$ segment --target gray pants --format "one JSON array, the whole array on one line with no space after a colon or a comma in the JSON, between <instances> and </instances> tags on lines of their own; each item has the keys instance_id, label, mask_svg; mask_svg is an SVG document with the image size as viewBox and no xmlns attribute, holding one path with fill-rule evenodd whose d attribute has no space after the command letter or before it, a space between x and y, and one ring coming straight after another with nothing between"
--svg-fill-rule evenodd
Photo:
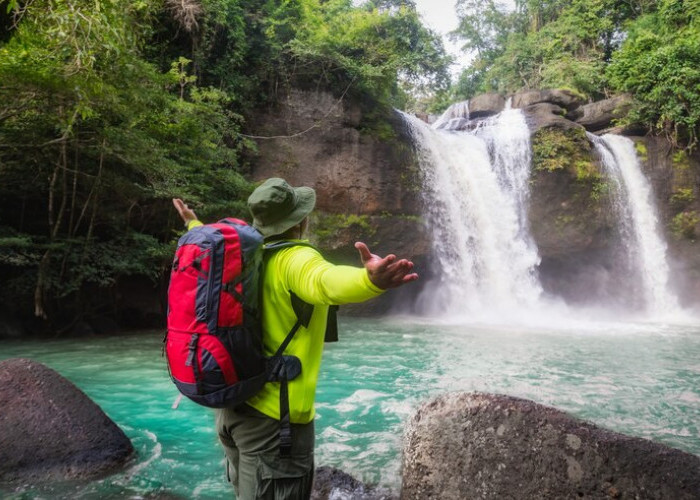
<instances>
[{"instance_id":1,"label":"gray pants","mask_svg":"<svg viewBox=\"0 0 700 500\"><path fill-rule=\"evenodd\" d=\"M292 424L292 451L290 457L281 457L279 451L279 422L246 405L234 409L226 409L216 410L216 428L227 458L227 472L238 500L305 500L310 498L314 471L313 451L314 447L314 424Z\"/></svg>"}]
</instances>

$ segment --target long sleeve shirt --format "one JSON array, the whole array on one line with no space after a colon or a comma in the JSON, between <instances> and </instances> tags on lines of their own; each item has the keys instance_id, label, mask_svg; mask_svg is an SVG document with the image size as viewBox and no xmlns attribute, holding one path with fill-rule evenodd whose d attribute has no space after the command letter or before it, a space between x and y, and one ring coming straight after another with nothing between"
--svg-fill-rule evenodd
<instances>
[{"instance_id":1,"label":"long sleeve shirt","mask_svg":"<svg viewBox=\"0 0 700 500\"><path fill-rule=\"evenodd\" d=\"M297 320L291 304L290 291L307 303L315 306L308 328L300 327L283 354L297 356L301 361L302 373L288 384L290 419L292 423L307 423L314 419L314 401L321 360L329 306L364 301L383 293L381 289L372 284L364 268L334 265L326 261L317 250L306 246L295 246L276 251L268 260L264 270L263 287L263 338L265 355L272 355L282 343ZM249 400L248 404L272 418L279 419L279 398L280 384L276 382L266 384L258 394Z\"/></svg>"},{"instance_id":2,"label":"long sleeve shirt","mask_svg":"<svg viewBox=\"0 0 700 500\"><path fill-rule=\"evenodd\" d=\"M288 384L290 419L292 423L307 423L313 420L315 413L314 402L323 349L329 306L362 302L379 295L384 291L371 282L365 268L330 264L315 248L299 245L277 250L268 258L264 269L262 298L263 342L265 356L272 356L283 342L295 323L297 318L291 303L290 291L314 308L308 327L300 327L287 347L283 354L295 356L300 359L302 366L301 374ZM274 419L280 419L280 382L268 382L260 392L246 402L251 406ZM202 224L198 221L189 221L188 230Z\"/></svg>"}]
</instances>

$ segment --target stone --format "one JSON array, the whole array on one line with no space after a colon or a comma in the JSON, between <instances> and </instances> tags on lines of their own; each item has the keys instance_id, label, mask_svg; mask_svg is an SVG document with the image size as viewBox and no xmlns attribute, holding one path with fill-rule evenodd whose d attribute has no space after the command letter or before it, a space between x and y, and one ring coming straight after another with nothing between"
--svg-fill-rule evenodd
<instances>
[{"instance_id":1,"label":"stone","mask_svg":"<svg viewBox=\"0 0 700 500\"><path fill-rule=\"evenodd\" d=\"M532 133L535 133L542 128L555 127L566 130L574 128L582 128L581 126L569 120L564 117L565 111L562 107L552 103L543 102L529 105L523 109L529 127Z\"/></svg>"},{"instance_id":2,"label":"stone","mask_svg":"<svg viewBox=\"0 0 700 500\"><path fill-rule=\"evenodd\" d=\"M363 500L395 500L397 497L390 491L372 486L368 486L342 471L333 467L323 466L315 469L314 482L311 496L311 500L338 500L342 499Z\"/></svg>"},{"instance_id":3,"label":"stone","mask_svg":"<svg viewBox=\"0 0 700 500\"><path fill-rule=\"evenodd\" d=\"M623 94L581 106L572 112L569 117L590 131L597 131L609 128L613 125L613 120L623 118L629 111L632 105L632 99L629 95Z\"/></svg>"},{"instance_id":4,"label":"stone","mask_svg":"<svg viewBox=\"0 0 700 500\"><path fill-rule=\"evenodd\" d=\"M692 500L700 498L700 457L647 440L616 433L572 417L561 411L526 400L507 396L475 393L453 393L440 396L420 407L407 426L403 462L403 481L400 499L427 499L576 498L598 499L619 498L667 498Z\"/></svg>"},{"instance_id":5,"label":"stone","mask_svg":"<svg viewBox=\"0 0 700 500\"><path fill-rule=\"evenodd\" d=\"M291 184L313 186L317 194L317 203L310 226L310 234L330 261L339 264L360 265L359 257L349 237L358 227L349 228L341 224L336 229L314 225L323 217L330 220L334 216L352 216L368 222L371 234L363 236L373 253L382 252L390 240L394 245L387 251L419 261L428 252L418 255L413 252L417 237L425 235L421 218L422 208L419 170L408 129L400 113L391 110L367 109L369 103L358 104L347 101L341 103L329 93L320 91L292 90L277 106L251 117L249 125L255 135L275 138L258 141L258 154L251 176L255 181L275 176L285 178ZM374 315L378 311L386 311L402 298L393 292L364 303L342 308L342 314ZM367 114L381 115L382 124L386 129L374 130L366 126ZM400 240L394 237L396 225L386 221L400 221L404 231ZM418 295L422 281L410 287Z\"/></svg>"},{"instance_id":6,"label":"stone","mask_svg":"<svg viewBox=\"0 0 700 500\"><path fill-rule=\"evenodd\" d=\"M512 96L512 108L525 108L532 105L542 103L549 103L563 108L570 111L582 105L584 101L571 92L566 90L552 89L545 89L541 90L530 90L517 93Z\"/></svg>"},{"instance_id":7,"label":"stone","mask_svg":"<svg viewBox=\"0 0 700 500\"><path fill-rule=\"evenodd\" d=\"M474 97L469 100L469 115L470 119L480 118L494 115L500 113L505 108L505 99L502 95L495 93L490 93L488 94L481 94Z\"/></svg>"},{"instance_id":8,"label":"stone","mask_svg":"<svg viewBox=\"0 0 700 500\"><path fill-rule=\"evenodd\" d=\"M59 480L93 478L115 471L126 464L135 452L130 441L124 433L94 402L72 383L53 370L36 361L20 358L14 358L0 362L0 474L0 482L8 483L27 482L43 482Z\"/></svg>"}]
</instances>

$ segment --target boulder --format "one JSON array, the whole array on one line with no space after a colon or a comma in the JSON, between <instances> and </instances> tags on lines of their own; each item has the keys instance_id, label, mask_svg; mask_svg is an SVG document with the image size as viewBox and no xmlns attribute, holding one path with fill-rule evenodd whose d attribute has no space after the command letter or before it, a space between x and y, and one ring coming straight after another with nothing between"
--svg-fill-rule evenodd
<instances>
[{"instance_id":1,"label":"boulder","mask_svg":"<svg viewBox=\"0 0 700 500\"><path fill-rule=\"evenodd\" d=\"M526 400L501 395L453 393L441 396L419 408L407 427L403 461L402 499L531 498L582 498L595 499L624 498L700 499L700 457L643 439L612 432L572 417L558 410Z\"/></svg>"},{"instance_id":2,"label":"boulder","mask_svg":"<svg viewBox=\"0 0 700 500\"><path fill-rule=\"evenodd\" d=\"M571 111L583 104L583 100L571 92L566 90L550 89L543 90L530 90L517 93L512 96L512 108L525 108L534 104L545 103L553 104Z\"/></svg>"},{"instance_id":3,"label":"boulder","mask_svg":"<svg viewBox=\"0 0 700 500\"><path fill-rule=\"evenodd\" d=\"M366 485L341 470L332 467L322 466L315 470L313 489L311 495L311 500L336 500L340 499L365 500L395 500L397 497L389 491L384 489Z\"/></svg>"},{"instance_id":4,"label":"boulder","mask_svg":"<svg viewBox=\"0 0 700 500\"><path fill-rule=\"evenodd\" d=\"M490 93L488 94L481 94L476 96L469 100L469 115L470 119L480 118L494 115L500 113L505 108L505 99L502 95L495 93Z\"/></svg>"},{"instance_id":5,"label":"boulder","mask_svg":"<svg viewBox=\"0 0 700 500\"><path fill-rule=\"evenodd\" d=\"M100 408L72 383L53 370L40 363L28 359L16 358L0 362L0 482L15 483L21 481L41 482L65 479L91 478L114 471L125 464L134 452L132 444L124 433Z\"/></svg>"},{"instance_id":6,"label":"boulder","mask_svg":"<svg viewBox=\"0 0 700 500\"><path fill-rule=\"evenodd\" d=\"M590 131L597 131L609 128L613 125L613 120L623 118L629 111L632 105L632 99L629 95L623 94L611 98L584 105L578 108L568 115L569 117Z\"/></svg>"},{"instance_id":7,"label":"boulder","mask_svg":"<svg viewBox=\"0 0 700 500\"><path fill-rule=\"evenodd\" d=\"M542 128L555 127L566 130L574 128L582 128L581 126L565 118L565 110L561 107L552 103L543 102L529 105L523 108L528 125L533 133L535 133Z\"/></svg>"}]
</instances>

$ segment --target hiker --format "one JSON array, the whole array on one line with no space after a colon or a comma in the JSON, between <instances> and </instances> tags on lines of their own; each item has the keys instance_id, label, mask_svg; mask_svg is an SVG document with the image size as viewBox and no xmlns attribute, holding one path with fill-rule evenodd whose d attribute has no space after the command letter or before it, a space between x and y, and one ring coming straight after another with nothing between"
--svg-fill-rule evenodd
<instances>
[{"instance_id":1,"label":"hiker","mask_svg":"<svg viewBox=\"0 0 700 500\"><path fill-rule=\"evenodd\" d=\"M303 236L307 226L307 218L315 206L316 192L310 187L292 187L282 178L270 178L258 187L248 198L248 206L253 218L253 226L264 236L266 245L278 241L293 241L301 244L276 250L266 260L263 278L263 341L266 356L273 355L299 318L291 302L297 298L313 307L308 326L300 328L284 351L285 355L296 356L301 362L301 372L288 383L288 415L281 415L280 383L267 383L260 392L238 407L216 410L216 428L227 458L227 472L238 500L261 499L309 499L311 492L314 470L314 400L330 306L364 301L377 296L387 289L397 287L418 279L411 261L391 255L382 258L373 254L364 243L356 242L363 267L339 266L327 262L316 249L304 243ZM280 453L280 418L291 420L291 455ZM182 200L174 199L173 204L189 229L202 224Z\"/></svg>"}]
</instances>

